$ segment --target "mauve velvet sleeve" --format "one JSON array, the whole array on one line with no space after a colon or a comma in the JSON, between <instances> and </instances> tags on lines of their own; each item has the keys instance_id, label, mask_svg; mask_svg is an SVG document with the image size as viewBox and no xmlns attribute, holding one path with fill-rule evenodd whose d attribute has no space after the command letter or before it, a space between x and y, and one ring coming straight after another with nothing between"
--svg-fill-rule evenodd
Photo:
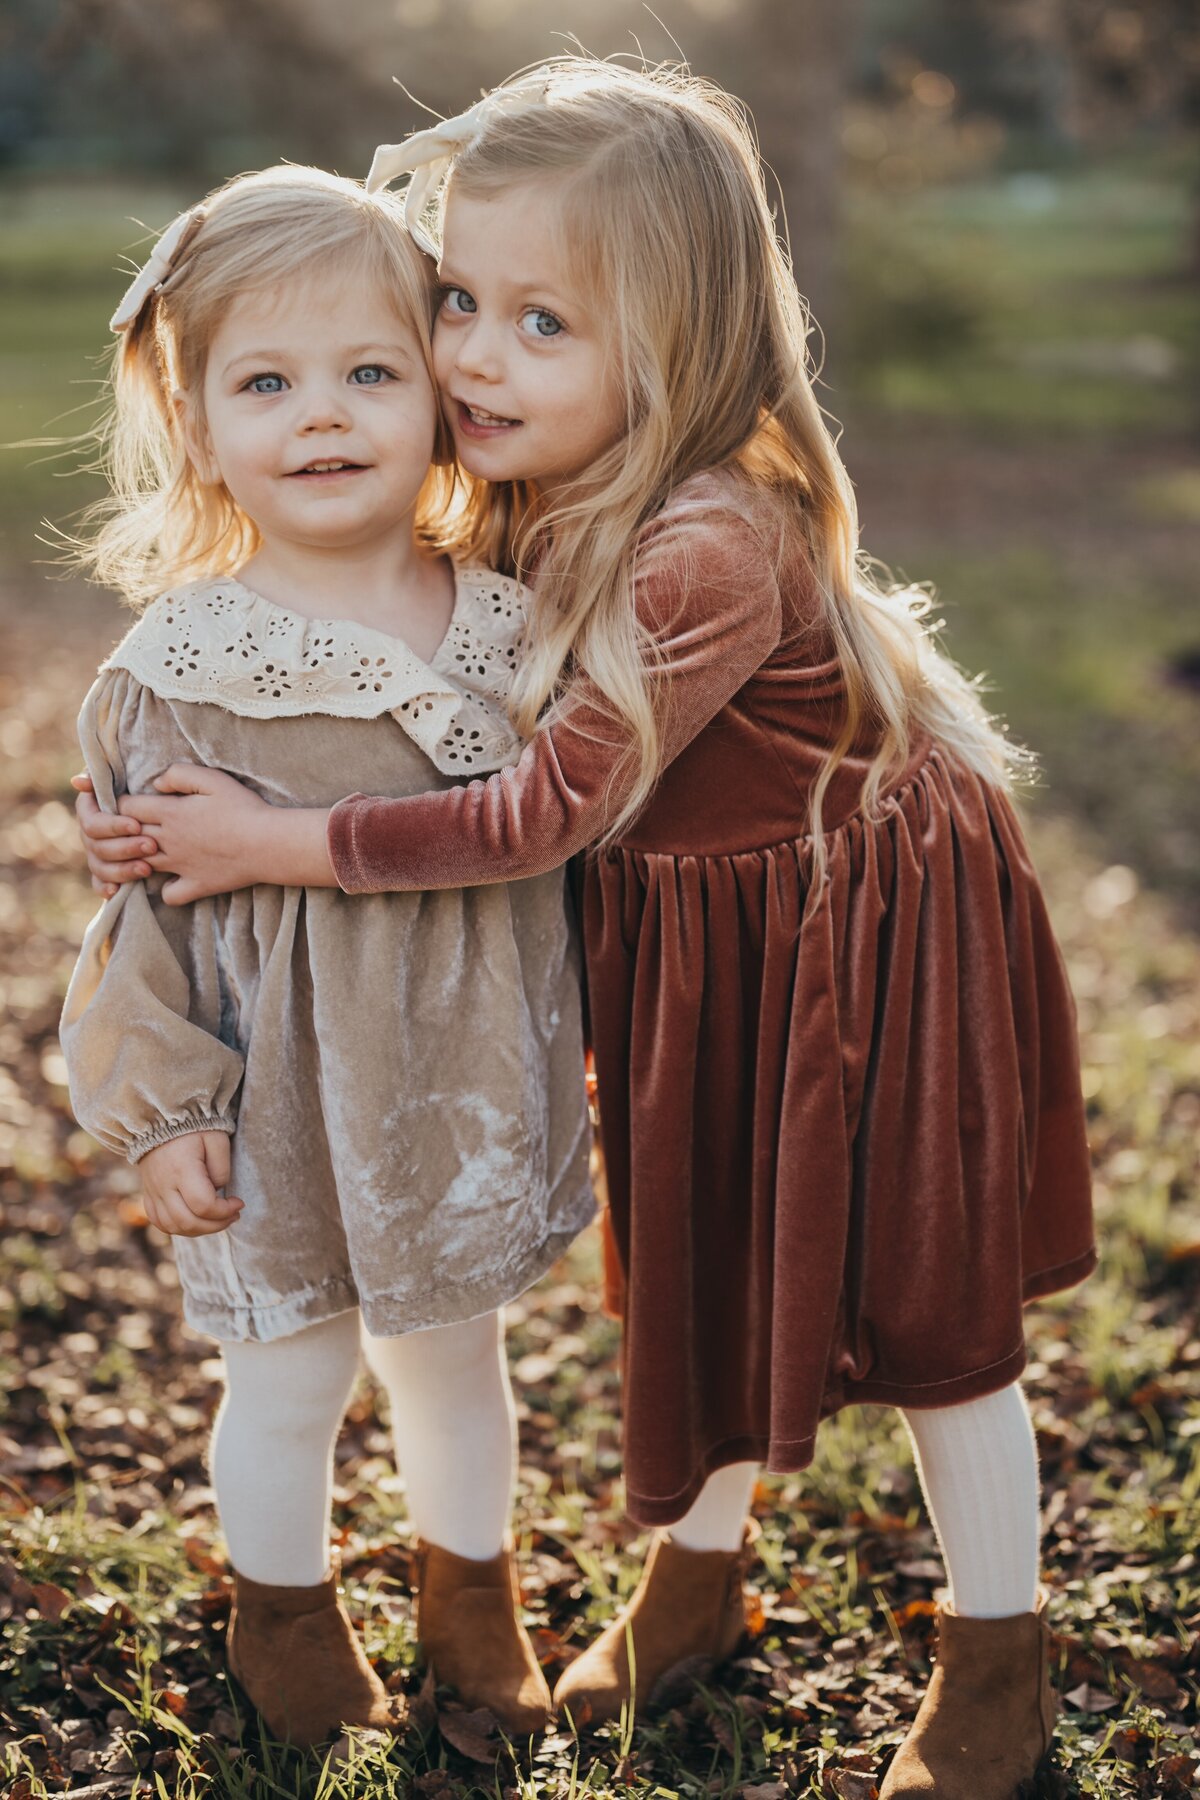
<instances>
[{"instance_id":1,"label":"mauve velvet sleeve","mask_svg":"<svg viewBox=\"0 0 1200 1800\"><path fill-rule=\"evenodd\" d=\"M450 790L396 799L351 796L334 806L327 841L338 883L348 893L447 888L526 878L555 868L601 835L620 800L621 745L585 678L570 689L562 716L537 732L514 767ZM676 757L760 667L781 638L781 605L773 549L741 515L681 495L648 527L640 554L635 594L638 613L660 646L662 661L656 701L664 766Z\"/></svg>"}]
</instances>

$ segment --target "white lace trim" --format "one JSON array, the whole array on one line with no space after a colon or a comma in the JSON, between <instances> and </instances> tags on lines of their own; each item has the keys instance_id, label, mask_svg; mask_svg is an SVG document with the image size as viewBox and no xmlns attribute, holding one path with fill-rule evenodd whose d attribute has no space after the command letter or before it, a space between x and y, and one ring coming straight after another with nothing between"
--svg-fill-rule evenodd
<instances>
[{"instance_id":1,"label":"white lace trim","mask_svg":"<svg viewBox=\"0 0 1200 1800\"><path fill-rule=\"evenodd\" d=\"M505 704L520 653L529 593L518 583L485 569L457 567L453 613L446 638L427 664L400 639L350 621L313 619L274 605L233 578L200 582L156 599L103 665L126 670L161 698L209 702L241 716L262 718L322 714L344 717L376 717L389 712L442 773L452 774L507 766L518 758L523 743L507 718Z\"/></svg>"}]
</instances>

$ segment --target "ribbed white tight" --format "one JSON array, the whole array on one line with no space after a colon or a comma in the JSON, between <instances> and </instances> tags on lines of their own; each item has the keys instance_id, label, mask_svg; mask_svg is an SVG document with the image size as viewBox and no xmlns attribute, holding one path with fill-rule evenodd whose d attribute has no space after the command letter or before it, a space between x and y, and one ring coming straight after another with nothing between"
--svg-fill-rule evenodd
<instances>
[{"instance_id":1,"label":"ribbed white tight","mask_svg":"<svg viewBox=\"0 0 1200 1800\"><path fill-rule=\"evenodd\" d=\"M315 1585L327 1573L334 1443L353 1386L361 1351L387 1396L398 1465L404 1477L410 1516L419 1534L462 1556L484 1560L499 1552L509 1520L515 1469L515 1423L499 1312L460 1324L376 1340L365 1333L355 1310L270 1343L222 1342L227 1385L214 1430L210 1459L211 1477L231 1560L239 1573L272 1585Z\"/></svg>"},{"instance_id":2,"label":"ribbed white tight","mask_svg":"<svg viewBox=\"0 0 1200 1800\"><path fill-rule=\"evenodd\" d=\"M968 1617L1004 1617L1033 1610L1036 1602L1039 1554L1039 1489L1036 1445L1027 1404L1019 1384L958 1406L904 1412L926 1501L942 1549L955 1611ZM671 1538L688 1549L737 1549L759 1465L739 1462L713 1474L684 1518L670 1528Z\"/></svg>"}]
</instances>

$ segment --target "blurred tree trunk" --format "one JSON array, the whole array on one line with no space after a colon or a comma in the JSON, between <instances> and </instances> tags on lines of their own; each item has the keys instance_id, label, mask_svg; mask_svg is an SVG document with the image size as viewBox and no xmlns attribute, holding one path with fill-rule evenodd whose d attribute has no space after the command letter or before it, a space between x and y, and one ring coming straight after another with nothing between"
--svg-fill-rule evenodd
<instances>
[{"instance_id":1,"label":"blurred tree trunk","mask_svg":"<svg viewBox=\"0 0 1200 1800\"><path fill-rule=\"evenodd\" d=\"M860 0L755 0L753 6L738 13L738 31L760 50L761 62L743 91L754 92L764 155L782 190L796 281L820 330L829 334L832 364L837 342L836 250L843 168L842 113L860 20ZM819 332L813 340L814 357L821 361L822 346Z\"/></svg>"}]
</instances>

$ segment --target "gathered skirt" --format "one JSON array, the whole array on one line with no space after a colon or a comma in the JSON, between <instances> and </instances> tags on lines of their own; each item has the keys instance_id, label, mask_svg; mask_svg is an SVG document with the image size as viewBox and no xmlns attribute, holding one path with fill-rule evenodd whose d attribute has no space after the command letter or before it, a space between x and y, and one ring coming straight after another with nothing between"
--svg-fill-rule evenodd
<instances>
[{"instance_id":1,"label":"gathered skirt","mask_svg":"<svg viewBox=\"0 0 1200 1800\"><path fill-rule=\"evenodd\" d=\"M624 1443L628 1509L643 1524L667 1524L681 1517L715 1468L752 1459L781 1472L810 1462L820 1420L849 1403L870 1401L917 1409L961 1403L1008 1385L1025 1366L1022 1303L1083 1279L1096 1262L1074 1005L1035 872L1008 797L933 751L873 822L857 816L827 833L828 881L810 906L811 838L720 856L669 855L618 846L589 860L581 881L591 1020L609 1193L611 1303L624 1317Z\"/></svg>"}]
</instances>

